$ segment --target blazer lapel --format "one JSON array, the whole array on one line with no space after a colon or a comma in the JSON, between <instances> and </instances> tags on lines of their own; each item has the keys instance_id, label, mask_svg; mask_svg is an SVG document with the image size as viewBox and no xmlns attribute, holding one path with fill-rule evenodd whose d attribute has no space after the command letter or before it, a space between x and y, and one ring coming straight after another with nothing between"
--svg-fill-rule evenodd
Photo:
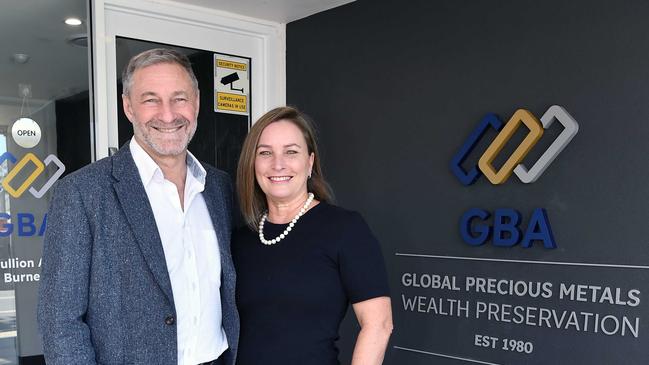
<instances>
[{"instance_id":1,"label":"blazer lapel","mask_svg":"<svg viewBox=\"0 0 649 365\"><path fill-rule=\"evenodd\" d=\"M222 257L221 262L223 263L225 254L229 255L230 225L229 227L230 217L225 214L229 214L227 208L226 203L223 199L223 194L219 193L215 177L210 175L212 173L208 170L208 175L206 178L206 185L203 193L205 202L208 209L217 238L220 252Z\"/></svg>"},{"instance_id":2,"label":"blazer lapel","mask_svg":"<svg viewBox=\"0 0 649 365\"><path fill-rule=\"evenodd\" d=\"M173 306L174 304L172 289L161 241L150 203L127 143L113 157L113 175L117 181L114 184L114 188L130 226L149 268L158 284Z\"/></svg>"}]
</instances>

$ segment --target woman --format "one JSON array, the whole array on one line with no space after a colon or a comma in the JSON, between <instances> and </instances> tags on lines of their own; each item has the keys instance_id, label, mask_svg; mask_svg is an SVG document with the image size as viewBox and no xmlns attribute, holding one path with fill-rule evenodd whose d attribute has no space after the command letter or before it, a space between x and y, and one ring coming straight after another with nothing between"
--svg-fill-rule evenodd
<instances>
[{"instance_id":1,"label":"woman","mask_svg":"<svg viewBox=\"0 0 649 365\"><path fill-rule=\"evenodd\" d=\"M288 107L282 107L269 111L254 124L244 143L237 174L237 188L243 216L248 226L234 233L232 248L237 275L237 303L241 319L241 330L237 365L339 364L336 345L339 326L350 302L361 327L354 350L352 364L366 365L381 364L392 327L391 308L385 268L378 243L359 214L329 204L331 194L322 174L313 129L298 110Z\"/></svg>"}]
</instances>

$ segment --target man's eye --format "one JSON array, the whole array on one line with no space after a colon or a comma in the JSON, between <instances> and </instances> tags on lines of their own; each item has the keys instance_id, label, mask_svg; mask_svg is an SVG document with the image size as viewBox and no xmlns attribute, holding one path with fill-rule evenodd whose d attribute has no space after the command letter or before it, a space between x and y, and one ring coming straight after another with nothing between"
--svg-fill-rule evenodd
<instances>
[{"instance_id":1,"label":"man's eye","mask_svg":"<svg viewBox=\"0 0 649 365\"><path fill-rule=\"evenodd\" d=\"M175 101L178 102L184 102L188 100L185 98L176 98Z\"/></svg>"},{"instance_id":2,"label":"man's eye","mask_svg":"<svg viewBox=\"0 0 649 365\"><path fill-rule=\"evenodd\" d=\"M145 99L143 103L150 104L155 103L158 101L155 99Z\"/></svg>"}]
</instances>

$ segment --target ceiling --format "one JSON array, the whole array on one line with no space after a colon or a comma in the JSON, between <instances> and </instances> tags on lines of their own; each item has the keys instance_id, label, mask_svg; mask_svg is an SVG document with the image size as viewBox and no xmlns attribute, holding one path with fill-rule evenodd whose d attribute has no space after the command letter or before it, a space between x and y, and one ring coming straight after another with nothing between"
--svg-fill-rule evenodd
<instances>
[{"instance_id":1,"label":"ceiling","mask_svg":"<svg viewBox=\"0 0 649 365\"><path fill-rule=\"evenodd\" d=\"M66 39L76 34L85 32L85 24L78 27L71 27L64 24L63 20L71 15L85 20L86 8L84 0L30 1L19 0L2 0L2 11L0 11L0 81L0 98L5 100L18 97L18 83L31 84L32 98L46 100L74 94L88 88L87 49L67 44ZM13 53L25 53L31 57L27 64L17 64L12 61Z\"/></svg>"},{"instance_id":2,"label":"ceiling","mask_svg":"<svg viewBox=\"0 0 649 365\"><path fill-rule=\"evenodd\" d=\"M209 8L221 10L246 16L282 23L287 23L293 21L330 9L355 1L356 0L178 0L179 2Z\"/></svg>"}]
</instances>

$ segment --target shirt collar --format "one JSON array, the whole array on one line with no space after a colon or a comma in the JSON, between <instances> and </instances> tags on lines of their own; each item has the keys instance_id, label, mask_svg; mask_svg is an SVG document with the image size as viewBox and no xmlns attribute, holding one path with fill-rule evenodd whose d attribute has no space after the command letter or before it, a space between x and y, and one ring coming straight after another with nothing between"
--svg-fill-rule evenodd
<instances>
[{"instance_id":1,"label":"shirt collar","mask_svg":"<svg viewBox=\"0 0 649 365\"><path fill-rule=\"evenodd\" d=\"M135 163L144 186L148 186L151 181L155 178L161 180L165 178L160 168L157 164L151 157L139 144L133 136L129 144L130 151ZM201 164L191 152L187 151L186 163L188 172L201 186L201 188L204 187L207 173Z\"/></svg>"},{"instance_id":2,"label":"shirt collar","mask_svg":"<svg viewBox=\"0 0 649 365\"><path fill-rule=\"evenodd\" d=\"M186 163L187 163L188 170L195 179L204 187L206 179L207 172L206 171L200 162L191 152L187 151Z\"/></svg>"}]
</instances>

